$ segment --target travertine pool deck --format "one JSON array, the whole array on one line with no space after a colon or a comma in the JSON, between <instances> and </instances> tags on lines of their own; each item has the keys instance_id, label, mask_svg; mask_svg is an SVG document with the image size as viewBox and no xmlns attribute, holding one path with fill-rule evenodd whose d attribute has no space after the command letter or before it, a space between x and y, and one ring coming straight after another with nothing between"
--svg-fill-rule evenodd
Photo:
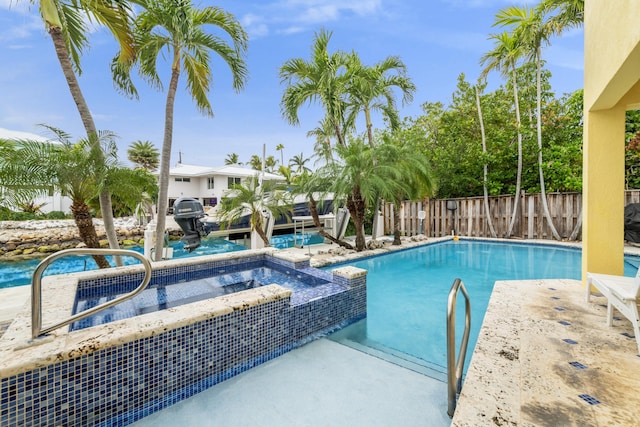
<instances>
[{"instance_id":1,"label":"travertine pool deck","mask_svg":"<svg viewBox=\"0 0 640 427\"><path fill-rule=\"evenodd\" d=\"M585 289L581 282L572 280L497 281L462 390L452 426L640 426L640 360L635 339L621 334L633 335L631 324L624 318L615 321L612 328L606 326L606 298L594 297L589 304L585 300Z\"/></svg>"}]
</instances>

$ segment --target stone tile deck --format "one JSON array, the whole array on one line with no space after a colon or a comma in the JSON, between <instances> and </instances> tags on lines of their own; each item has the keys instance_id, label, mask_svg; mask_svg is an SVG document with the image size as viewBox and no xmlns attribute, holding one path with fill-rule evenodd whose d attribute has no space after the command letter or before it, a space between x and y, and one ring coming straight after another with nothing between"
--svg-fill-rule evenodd
<instances>
[{"instance_id":1,"label":"stone tile deck","mask_svg":"<svg viewBox=\"0 0 640 427\"><path fill-rule=\"evenodd\" d=\"M585 299L585 289L580 281L570 280L497 281L464 384L452 425L457 427L472 426L640 426L640 362L635 339L621 334L633 334L630 322L624 318L615 321L612 328L606 326L606 300L602 297L593 298L589 304ZM579 396L587 394L600 403L589 404Z\"/></svg>"}]
</instances>

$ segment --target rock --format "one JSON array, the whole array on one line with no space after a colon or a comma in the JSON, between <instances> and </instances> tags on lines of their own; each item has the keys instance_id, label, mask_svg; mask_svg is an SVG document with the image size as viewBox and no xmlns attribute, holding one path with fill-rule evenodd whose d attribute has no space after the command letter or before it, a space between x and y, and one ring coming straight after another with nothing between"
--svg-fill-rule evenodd
<instances>
[{"instance_id":1,"label":"rock","mask_svg":"<svg viewBox=\"0 0 640 427\"><path fill-rule=\"evenodd\" d=\"M34 248L29 248L24 250L23 250L22 254L24 255L28 255L32 254L36 252L36 249Z\"/></svg>"}]
</instances>

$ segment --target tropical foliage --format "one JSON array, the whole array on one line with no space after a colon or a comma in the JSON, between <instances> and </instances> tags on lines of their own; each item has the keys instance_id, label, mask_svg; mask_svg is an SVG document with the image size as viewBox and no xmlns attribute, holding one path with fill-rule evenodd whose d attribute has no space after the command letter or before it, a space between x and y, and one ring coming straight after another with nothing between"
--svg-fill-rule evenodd
<instances>
[{"instance_id":1,"label":"tropical foliage","mask_svg":"<svg viewBox=\"0 0 640 427\"><path fill-rule=\"evenodd\" d=\"M168 185L173 132L174 104L182 69L186 74L186 86L199 111L208 116L214 116L208 96L213 76L211 65L211 53L218 55L228 66L232 75L232 84L235 90L243 89L247 76L246 64L243 57L247 47L247 35L234 16L217 7L194 8L190 0L139 0L138 2L144 9L135 19L135 33L137 45L139 49L135 64L141 77L157 88L163 87L156 64L163 56L170 61L171 75L166 97L164 137L161 154L159 181L158 213L166 212L168 207ZM131 79L132 64L127 64L114 60L112 68L114 79L120 89L131 96L137 96L137 91ZM155 252L157 261L161 260L166 221L165 215L160 214L157 219ZM204 30L210 26L216 27L229 37L231 44L219 36L215 36Z\"/></svg>"},{"instance_id":2,"label":"tropical foliage","mask_svg":"<svg viewBox=\"0 0 640 427\"><path fill-rule=\"evenodd\" d=\"M149 171L156 171L159 165L159 158L160 154L157 148L149 141L139 141L132 142L127 151L128 159L137 166Z\"/></svg>"},{"instance_id":3,"label":"tropical foliage","mask_svg":"<svg viewBox=\"0 0 640 427\"><path fill-rule=\"evenodd\" d=\"M117 160L117 150L112 132L101 132L93 137L99 139L95 142L85 138L76 143L71 142L69 135L56 130L59 143L44 143L26 140L12 141L0 141L2 152L0 159L0 185L17 199L34 197L47 193L52 189L68 196L72 199L71 211L81 239L89 247L99 249L100 245L93 221L93 216L90 201L98 196L106 185L121 189L129 200L139 200L144 189L134 184L140 180L136 172L119 164ZM102 269L110 265L103 256L96 256L96 261Z\"/></svg>"},{"instance_id":4,"label":"tropical foliage","mask_svg":"<svg viewBox=\"0 0 640 427\"><path fill-rule=\"evenodd\" d=\"M273 181L267 181L261 182L258 176L246 178L240 185L234 185L222 200L218 208L217 215L228 226L239 221L245 216L249 215L251 231L257 232L266 247L271 246L264 229L265 214L273 216L274 220L291 213L292 207L291 193L285 190L277 183Z\"/></svg>"}]
</instances>

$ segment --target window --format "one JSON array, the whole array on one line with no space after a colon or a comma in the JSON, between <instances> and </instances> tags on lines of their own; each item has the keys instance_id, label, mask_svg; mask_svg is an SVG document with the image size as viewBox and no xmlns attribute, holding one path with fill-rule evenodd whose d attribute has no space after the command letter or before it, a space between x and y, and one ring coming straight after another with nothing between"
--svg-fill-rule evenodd
<instances>
[{"instance_id":1,"label":"window","mask_svg":"<svg viewBox=\"0 0 640 427\"><path fill-rule=\"evenodd\" d=\"M214 189L214 177L208 177L207 180L207 189Z\"/></svg>"},{"instance_id":2,"label":"window","mask_svg":"<svg viewBox=\"0 0 640 427\"><path fill-rule=\"evenodd\" d=\"M241 178L237 177L229 177L228 180L228 188L232 188L235 184L240 185L241 183Z\"/></svg>"},{"instance_id":3,"label":"window","mask_svg":"<svg viewBox=\"0 0 640 427\"><path fill-rule=\"evenodd\" d=\"M175 180L177 182L190 182L190 178L188 177L176 177Z\"/></svg>"}]
</instances>

